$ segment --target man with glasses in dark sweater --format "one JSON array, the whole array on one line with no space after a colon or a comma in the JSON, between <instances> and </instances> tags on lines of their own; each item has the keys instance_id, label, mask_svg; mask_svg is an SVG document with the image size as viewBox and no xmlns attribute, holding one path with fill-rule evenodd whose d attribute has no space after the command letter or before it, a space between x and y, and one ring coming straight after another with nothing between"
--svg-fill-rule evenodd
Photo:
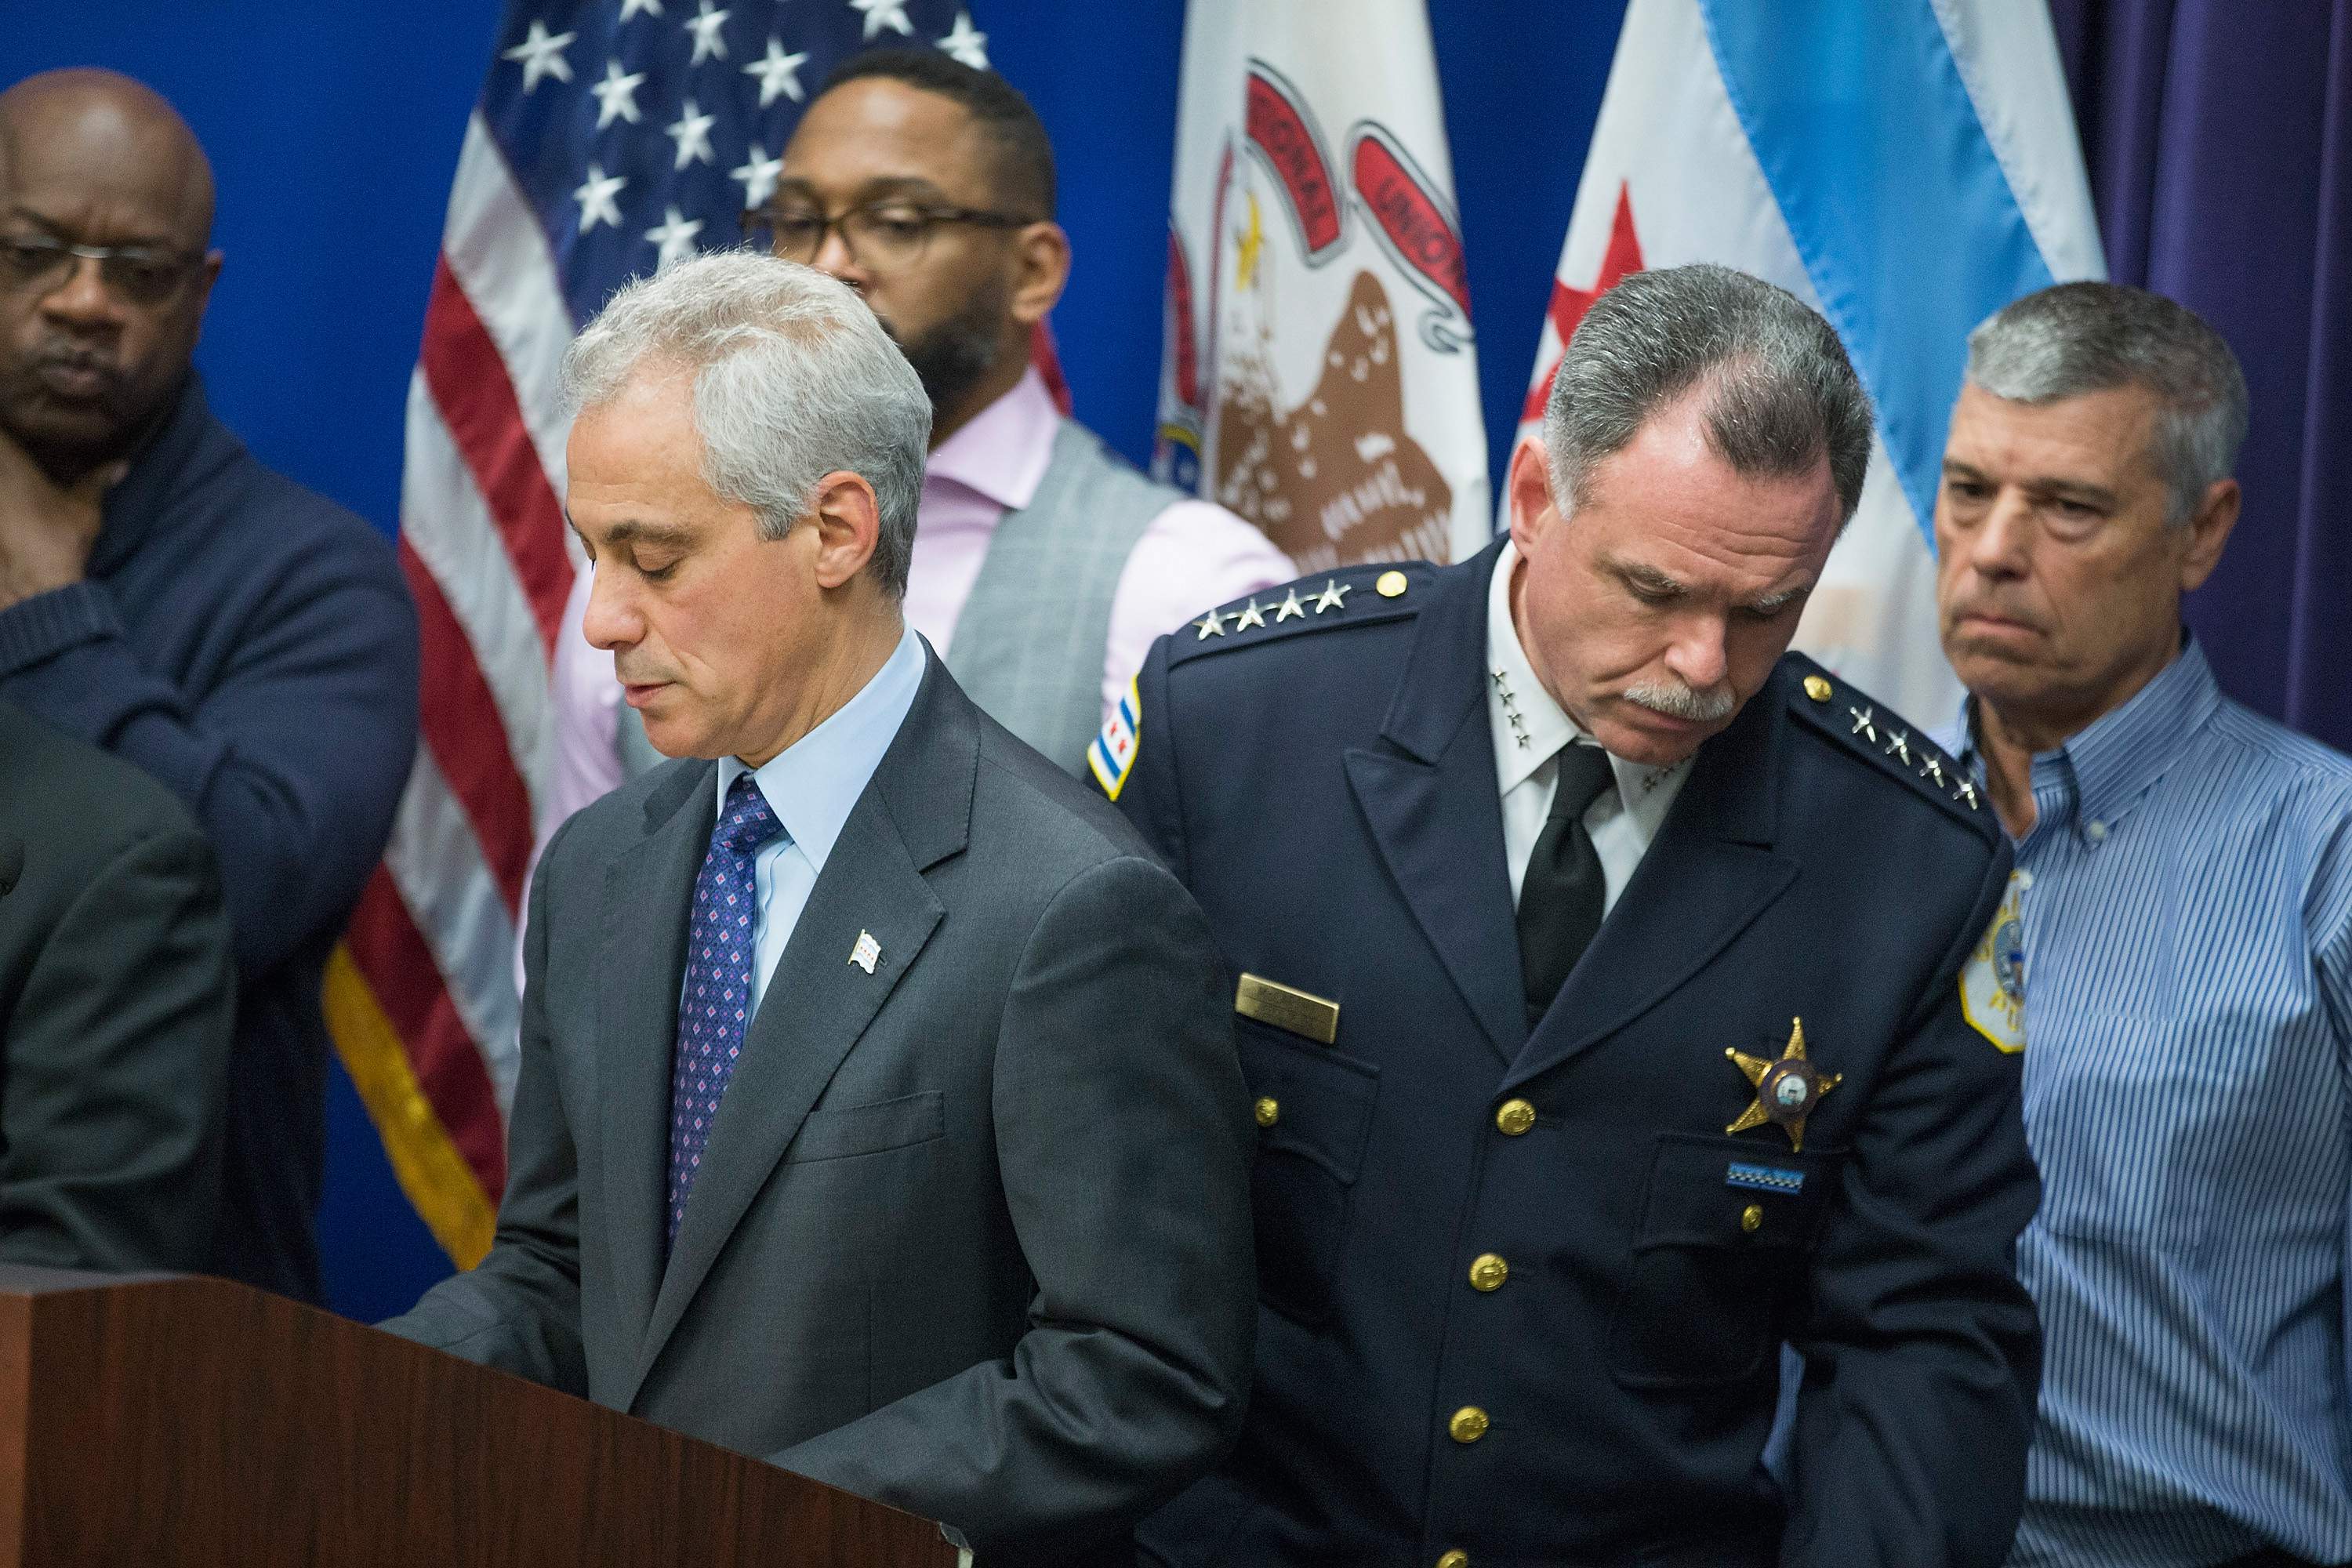
<instances>
[{"instance_id":1,"label":"man with glasses in dark sweater","mask_svg":"<svg viewBox=\"0 0 2352 1568\"><path fill-rule=\"evenodd\" d=\"M215 1271L304 1299L319 1295L314 1216L321 1180L326 1035L319 1000L322 967L383 848L415 749L418 660L415 612L389 547L362 521L263 467L210 412L191 359L221 254L209 248L214 183L202 150L176 111L144 86L108 72L69 69L32 77L0 93L0 696L143 769L182 799L214 842L233 926L240 987L229 1081L221 1221L201 1255Z\"/></svg>"}]
</instances>

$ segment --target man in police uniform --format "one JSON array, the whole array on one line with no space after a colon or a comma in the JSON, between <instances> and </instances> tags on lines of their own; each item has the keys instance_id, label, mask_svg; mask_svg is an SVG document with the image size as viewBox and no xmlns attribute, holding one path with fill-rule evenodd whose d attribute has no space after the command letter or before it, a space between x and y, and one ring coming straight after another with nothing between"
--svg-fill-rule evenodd
<instances>
[{"instance_id":1,"label":"man in police uniform","mask_svg":"<svg viewBox=\"0 0 2352 1568\"><path fill-rule=\"evenodd\" d=\"M1097 742L1097 775L1196 894L1236 975L1239 1037L1261 1134L1254 1178L1262 1312L1249 1425L1227 1464L1148 1522L1141 1539L1168 1564L1998 1564L2014 1531L2034 1404L2038 1333L2011 1256L2038 1194L2020 1121L2017 1038L1966 1014L1962 984L2009 875L2010 854L1975 785L1898 716L1786 649L1801 605L1860 490L1871 437L1867 403L1830 328L1790 295L1725 268L1640 273L1596 303L1574 336L1551 395L1543 439L1514 456L1510 538L1459 567L1349 570L1212 614L1155 646L1131 701ZM1761 1468L1787 1342L1804 1360L1782 1489Z\"/></svg>"}]
</instances>

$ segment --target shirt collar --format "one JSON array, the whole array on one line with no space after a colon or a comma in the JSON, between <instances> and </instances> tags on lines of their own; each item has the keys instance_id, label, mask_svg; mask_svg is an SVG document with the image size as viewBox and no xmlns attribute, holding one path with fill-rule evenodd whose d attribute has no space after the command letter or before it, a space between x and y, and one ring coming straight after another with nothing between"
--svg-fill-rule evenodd
<instances>
[{"instance_id":1,"label":"shirt collar","mask_svg":"<svg viewBox=\"0 0 2352 1568\"><path fill-rule=\"evenodd\" d=\"M1510 584L1519 559L1515 543L1507 541L1498 555L1490 580L1487 606L1487 700L1499 789L1505 795L1536 773L1570 743L1597 743L1563 710L1538 679L1518 637L1510 605ZM1687 765L1687 762L1662 769L1630 762L1610 753L1610 760L1621 803L1647 799L1665 779Z\"/></svg>"},{"instance_id":2,"label":"shirt collar","mask_svg":"<svg viewBox=\"0 0 2352 1568\"><path fill-rule=\"evenodd\" d=\"M2221 693L2195 637L2184 631L2182 651L2131 698L2051 751L2032 758L2031 782L2038 799L2044 788L2071 779L2076 817L2083 822L2112 823L2156 784L2187 737L2201 727L2220 706ZM1962 763L1979 772L1972 698L1963 698L1961 708Z\"/></svg>"},{"instance_id":3,"label":"shirt collar","mask_svg":"<svg viewBox=\"0 0 2352 1568\"><path fill-rule=\"evenodd\" d=\"M993 401L937 447L927 461L927 480L956 483L1012 511L1029 505L1049 465L1060 416L1040 374L1033 365L1013 389Z\"/></svg>"},{"instance_id":4,"label":"shirt collar","mask_svg":"<svg viewBox=\"0 0 2352 1568\"><path fill-rule=\"evenodd\" d=\"M716 782L720 810L735 780L748 771L786 832L820 873L847 818L910 710L925 670L927 652L919 637L909 626L886 663L851 700L808 733L755 771L732 755L719 758Z\"/></svg>"}]
</instances>

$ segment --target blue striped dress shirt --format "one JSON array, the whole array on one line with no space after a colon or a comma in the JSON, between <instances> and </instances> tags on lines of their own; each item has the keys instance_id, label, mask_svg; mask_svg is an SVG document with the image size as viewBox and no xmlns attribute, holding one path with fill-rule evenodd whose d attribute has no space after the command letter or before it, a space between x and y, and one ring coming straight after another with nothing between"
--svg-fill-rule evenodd
<instances>
[{"instance_id":1,"label":"blue striped dress shirt","mask_svg":"<svg viewBox=\"0 0 2352 1568\"><path fill-rule=\"evenodd\" d=\"M2195 642L2129 701L2031 764L2037 820L2016 847L2025 958L2024 1121L2044 1185L2040 1212L2019 1243L2019 1272L2038 1304L2046 1340L2038 1430L2028 1465L2028 1500L2011 1563L2204 1568L2268 1544L2324 1563L2352 1558L2352 1404L2347 1404L2346 1254L2352 1233L2352 761L2224 699ZM1957 753L1982 777L1964 714Z\"/></svg>"}]
</instances>

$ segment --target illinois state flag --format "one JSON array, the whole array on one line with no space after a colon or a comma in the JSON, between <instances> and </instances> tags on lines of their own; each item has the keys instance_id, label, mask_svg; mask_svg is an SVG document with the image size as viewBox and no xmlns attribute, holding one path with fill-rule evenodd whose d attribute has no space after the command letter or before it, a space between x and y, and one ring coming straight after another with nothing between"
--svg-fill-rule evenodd
<instances>
[{"instance_id":1,"label":"illinois state flag","mask_svg":"<svg viewBox=\"0 0 2352 1568\"><path fill-rule=\"evenodd\" d=\"M1792 290L1834 324L1877 408L1878 436L1862 502L1809 605L1796 641L1829 667L1923 722L1942 723L1952 714L1959 690L1940 653L1935 620L1932 521L1944 437L1962 378L1968 331L2005 302L2056 281L2104 276L2093 210L2048 13L2038 0L1631 0L1582 176L1519 429L1536 430L1562 345L1593 297L1631 270L1698 261L1729 264Z\"/></svg>"},{"instance_id":2,"label":"illinois state flag","mask_svg":"<svg viewBox=\"0 0 2352 1568\"><path fill-rule=\"evenodd\" d=\"M1450 557L1485 544L1492 525L1466 279L1432 46L1423 0L1191 0L1184 44L1156 471L1255 521L1305 573L1366 560Z\"/></svg>"}]
</instances>

